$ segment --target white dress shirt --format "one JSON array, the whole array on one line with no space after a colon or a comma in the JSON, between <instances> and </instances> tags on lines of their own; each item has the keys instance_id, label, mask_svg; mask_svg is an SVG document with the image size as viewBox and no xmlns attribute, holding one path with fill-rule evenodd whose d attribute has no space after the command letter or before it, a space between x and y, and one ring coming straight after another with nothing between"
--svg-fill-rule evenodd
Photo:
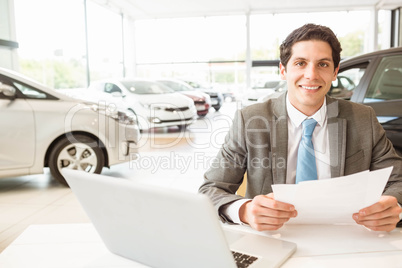
<instances>
[{"instance_id":1,"label":"white dress shirt","mask_svg":"<svg viewBox=\"0 0 402 268\"><path fill-rule=\"evenodd\" d=\"M298 147L302 136L302 126L301 124L305 119L312 118L316 120L317 124L313 132L312 141L314 148L316 158L317 174L317 179L326 179L331 177L330 168L330 163L329 140L327 124L327 115L326 98L321 108L313 115L309 117L297 110L290 102L287 95L286 100L286 105L288 117L288 146L287 167L286 184L295 184ZM240 224L241 222L239 218L239 210L242 205L251 199L243 199L234 202L222 208L222 213L229 218L232 222Z\"/></svg>"},{"instance_id":2,"label":"white dress shirt","mask_svg":"<svg viewBox=\"0 0 402 268\"><path fill-rule=\"evenodd\" d=\"M330 163L329 140L327 122L327 115L326 98L320 109L313 115L309 117L300 112L292 105L287 96L286 100L288 117L288 145L287 168L286 184L295 184L298 148L301 140L303 130L301 125L304 120L311 118L315 119L317 123L312 136L312 141L314 148L316 160L317 174L317 179L326 179L331 177L330 168Z\"/></svg>"}]
</instances>

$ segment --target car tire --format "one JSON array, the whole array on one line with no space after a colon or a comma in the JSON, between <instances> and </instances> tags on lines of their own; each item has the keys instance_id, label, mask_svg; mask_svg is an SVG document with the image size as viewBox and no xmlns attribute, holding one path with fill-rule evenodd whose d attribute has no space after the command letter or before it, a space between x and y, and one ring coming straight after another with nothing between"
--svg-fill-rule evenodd
<instances>
[{"instance_id":1,"label":"car tire","mask_svg":"<svg viewBox=\"0 0 402 268\"><path fill-rule=\"evenodd\" d=\"M232 97L225 97L224 101L228 103L231 102L233 102L234 101Z\"/></svg>"},{"instance_id":2,"label":"car tire","mask_svg":"<svg viewBox=\"0 0 402 268\"><path fill-rule=\"evenodd\" d=\"M104 165L104 155L97 141L85 135L71 135L63 138L57 142L50 152L48 164L50 171L54 179L67 186L68 185L61 173L61 168L68 168L78 170L82 170L91 173L100 173Z\"/></svg>"},{"instance_id":3,"label":"car tire","mask_svg":"<svg viewBox=\"0 0 402 268\"><path fill-rule=\"evenodd\" d=\"M185 131L187 129L187 125L178 125L179 131Z\"/></svg>"}]
</instances>

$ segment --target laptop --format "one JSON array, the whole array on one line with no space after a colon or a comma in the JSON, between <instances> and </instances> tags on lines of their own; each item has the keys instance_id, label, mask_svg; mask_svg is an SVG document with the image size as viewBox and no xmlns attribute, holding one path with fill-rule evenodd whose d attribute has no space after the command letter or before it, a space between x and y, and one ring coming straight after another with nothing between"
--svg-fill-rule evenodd
<instances>
[{"instance_id":1,"label":"laptop","mask_svg":"<svg viewBox=\"0 0 402 268\"><path fill-rule=\"evenodd\" d=\"M63 169L62 173L74 193L96 229L107 248L113 253L151 267L176 268L214 267L221 268L249 267L253 268L262 267L278 267L290 257L296 250L295 243L246 232L231 230L223 227L209 198L204 195L139 183L129 180L68 169ZM246 255L244 263L249 265L237 265L235 259L242 258Z\"/></svg>"}]
</instances>

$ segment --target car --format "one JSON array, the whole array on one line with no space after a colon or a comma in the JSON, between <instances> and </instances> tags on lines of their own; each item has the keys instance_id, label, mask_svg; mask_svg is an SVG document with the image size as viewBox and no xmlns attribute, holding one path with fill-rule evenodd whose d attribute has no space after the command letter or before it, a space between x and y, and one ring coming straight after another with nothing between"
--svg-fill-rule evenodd
<instances>
[{"instance_id":1,"label":"car","mask_svg":"<svg viewBox=\"0 0 402 268\"><path fill-rule=\"evenodd\" d=\"M106 167L136 159L138 155L138 143L140 139L140 132L135 118L123 111L102 104L69 97L57 91L40 84L14 71L0 68L0 178L44 173L44 167L49 167L52 177L61 183L68 185L61 174L61 168L79 169L91 173L99 173Z\"/></svg>"},{"instance_id":2,"label":"car","mask_svg":"<svg viewBox=\"0 0 402 268\"><path fill-rule=\"evenodd\" d=\"M180 80L171 79L167 79L166 78L162 79L158 79L157 82L159 82L167 86L176 92L178 92L185 95L193 100L197 111L198 116L203 117L205 117L208 113L211 106L211 100L209 95L205 93L198 91L194 90L190 85Z\"/></svg>"},{"instance_id":3,"label":"car","mask_svg":"<svg viewBox=\"0 0 402 268\"><path fill-rule=\"evenodd\" d=\"M236 100L236 94L229 89L226 89L222 91L223 98L225 102L235 102Z\"/></svg>"},{"instance_id":4,"label":"car","mask_svg":"<svg viewBox=\"0 0 402 268\"><path fill-rule=\"evenodd\" d=\"M161 83L152 80L128 78L110 79L92 82L88 88L88 93L98 99L107 95L110 97L103 100L108 103L114 103L119 107L125 107L137 116L139 124L140 130L145 130L155 128L178 126L181 131L196 121L197 113L193 100L179 93L174 92L173 90ZM106 93L108 94L98 95L101 93Z\"/></svg>"},{"instance_id":5,"label":"car","mask_svg":"<svg viewBox=\"0 0 402 268\"><path fill-rule=\"evenodd\" d=\"M215 111L219 111L221 108L222 107L224 98L222 93L218 91L213 89L212 87L206 86L200 83L194 81L184 80L183 81L187 83L195 89L203 92L209 95L211 100L211 104Z\"/></svg>"},{"instance_id":6,"label":"car","mask_svg":"<svg viewBox=\"0 0 402 268\"><path fill-rule=\"evenodd\" d=\"M278 78L276 79L271 79L266 81L261 84L258 84L246 91L242 100L242 107L245 107L255 103L259 102L259 98L269 97L272 94L286 90L286 81L285 81Z\"/></svg>"},{"instance_id":7,"label":"car","mask_svg":"<svg viewBox=\"0 0 402 268\"><path fill-rule=\"evenodd\" d=\"M338 76L342 78L348 78L348 86L346 90L351 95L347 98L351 101L364 104L373 108L379 121L382 125L386 132L387 137L391 140L397 152L402 156L402 47L397 47L364 54L341 61ZM354 82L349 84L350 81Z\"/></svg>"}]
</instances>

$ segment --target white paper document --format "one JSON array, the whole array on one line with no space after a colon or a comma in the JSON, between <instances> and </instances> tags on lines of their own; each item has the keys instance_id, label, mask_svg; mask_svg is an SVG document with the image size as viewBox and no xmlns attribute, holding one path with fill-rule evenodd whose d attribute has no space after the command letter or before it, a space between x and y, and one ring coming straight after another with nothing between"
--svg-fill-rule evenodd
<instances>
[{"instance_id":1,"label":"white paper document","mask_svg":"<svg viewBox=\"0 0 402 268\"><path fill-rule=\"evenodd\" d=\"M312 181L308 181L297 184L280 184L272 185L274 195L276 200L288 203L294 205L299 215L291 219L286 223L293 224L355 224L352 215L361 209L369 206L379 201L386 184L392 171L393 167L386 168L374 171L366 171L346 176L335 178Z\"/></svg>"}]
</instances>

